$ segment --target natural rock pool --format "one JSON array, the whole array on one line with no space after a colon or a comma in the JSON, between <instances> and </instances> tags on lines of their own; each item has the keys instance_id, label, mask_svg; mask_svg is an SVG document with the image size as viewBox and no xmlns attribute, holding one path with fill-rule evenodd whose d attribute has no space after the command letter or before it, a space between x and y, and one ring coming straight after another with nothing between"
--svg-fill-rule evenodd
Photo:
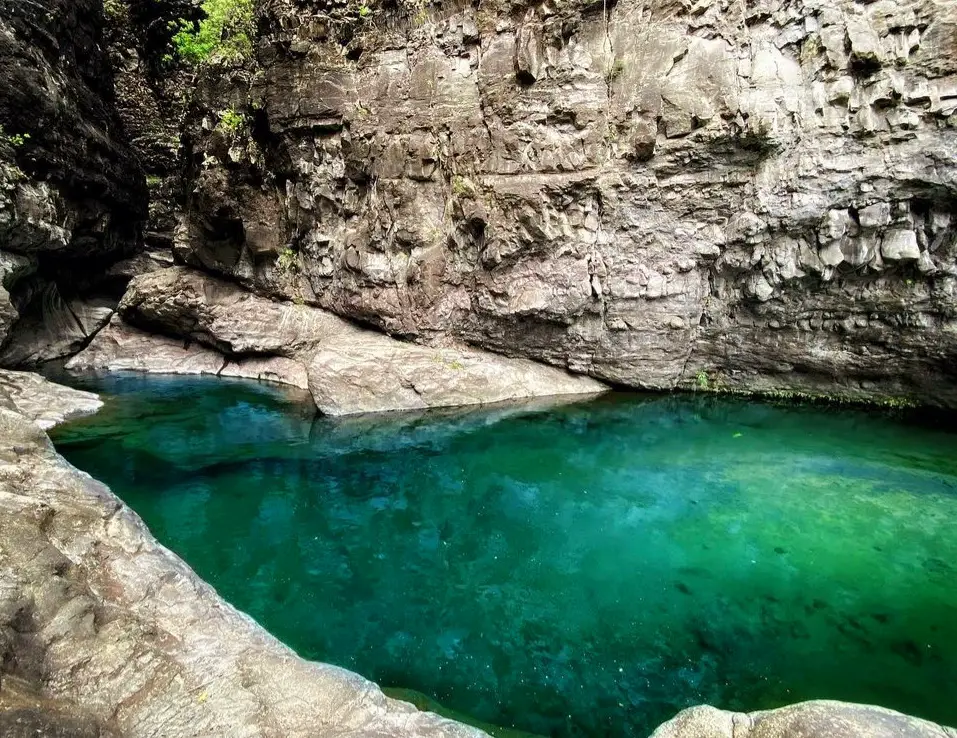
<instances>
[{"instance_id":1,"label":"natural rock pool","mask_svg":"<svg viewBox=\"0 0 957 738\"><path fill-rule=\"evenodd\" d=\"M873 412L773 405L709 397L609 396L589 403L315 420L311 408L268 386L206 378L161 378L128 375L78 382L111 398L99 414L54 431L56 446L69 461L107 483L146 520L152 531L231 601L305 656L346 666L387 686L417 689L477 719L554 736L644 735L683 706L703 702L747 711L821 697L876 703L953 725L957 712L957 435L932 425Z\"/></svg>"}]
</instances>

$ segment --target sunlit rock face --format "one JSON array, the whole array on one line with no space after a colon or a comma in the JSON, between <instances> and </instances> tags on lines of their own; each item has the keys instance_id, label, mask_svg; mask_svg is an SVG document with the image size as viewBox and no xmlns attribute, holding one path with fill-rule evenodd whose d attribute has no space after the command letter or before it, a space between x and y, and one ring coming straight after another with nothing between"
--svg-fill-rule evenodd
<instances>
[{"instance_id":1,"label":"sunlit rock face","mask_svg":"<svg viewBox=\"0 0 957 738\"><path fill-rule=\"evenodd\" d=\"M369 6L366 16L313 0L272 0L261 4L256 59L230 73L220 69L201 80L186 140L191 190L176 249L179 257L273 294L300 299L427 344L455 337L492 350L535 358L629 386L664 388L706 383L731 388L810 391L854 396L907 395L953 403L957 149L957 8L950 3L762 2L744 5L710 2L509 3ZM226 108L245 116L236 130L219 124Z\"/></svg>"}]
</instances>

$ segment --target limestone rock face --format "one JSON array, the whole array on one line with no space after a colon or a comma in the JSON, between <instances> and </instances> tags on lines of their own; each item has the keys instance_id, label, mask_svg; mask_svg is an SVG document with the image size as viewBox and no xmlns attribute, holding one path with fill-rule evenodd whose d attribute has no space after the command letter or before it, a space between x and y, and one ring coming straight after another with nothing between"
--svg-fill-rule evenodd
<instances>
[{"instance_id":1,"label":"limestone rock face","mask_svg":"<svg viewBox=\"0 0 957 738\"><path fill-rule=\"evenodd\" d=\"M304 301L427 345L457 340L510 355L525 356L632 387L688 387L701 375L723 388L810 391L865 398L898 394L954 405L957 227L957 7L953 3L796 0L744 3L620 0L615 3L483 3L479 9L449 3L401 4L360 16L325 0L270 0L261 4L256 62L201 79L186 141L196 166L176 253L182 260L227 275L260 292ZM223 130L216 115L227 106L245 116L236 130Z\"/></svg>"},{"instance_id":2,"label":"limestone rock face","mask_svg":"<svg viewBox=\"0 0 957 738\"><path fill-rule=\"evenodd\" d=\"M155 541L139 518L106 488L58 457L43 431L11 407L10 386L5 376L0 392L0 660L5 687L0 696L0 727L6 735L27 735L6 728L15 715L7 710L11 680L37 695L30 710L18 705L20 723L54 736L145 738L155 736L241 736L273 738L368 736L422 738L480 738L482 732L415 709L412 705L386 698L374 684L341 668L304 661L220 598L179 559ZM21 391L33 391L40 378L33 378ZM46 390L59 398L66 389Z\"/></svg>"},{"instance_id":3,"label":"limestone rock face","mask_svg":"<svg viewBox=\"0 0 957 738\"><path fill-rule=\"evenodd\" d=\"M177 373L200 373L253 377L309 388L319 411L332 415L490 403L554 395L594 394L608 389L598 381L524 359L509 358L463 346L426 347L400 341L376 331L361 328L325 310L303 305L276 302L251 293L234 284L187 268L175 267L134 277L119 308L122 318L116 318L87 348L67 364L68 370L131 370ZM134 328L130 324L162 335L152 336Z\"/></svg>"},{"instance_id":4,"label":"limestone rock face","mask_svg":"<svg viewBox=\"0 0 957 738\"><path fill-rule=\"evenodd\" d=\"M671 720L663 724L653 733L652 738L940 738L957 736L957 731L880 707L822 700L801 703L773 710L748 713L734 713L703 705L684 710Z\"/></svg>"}]
</instances>

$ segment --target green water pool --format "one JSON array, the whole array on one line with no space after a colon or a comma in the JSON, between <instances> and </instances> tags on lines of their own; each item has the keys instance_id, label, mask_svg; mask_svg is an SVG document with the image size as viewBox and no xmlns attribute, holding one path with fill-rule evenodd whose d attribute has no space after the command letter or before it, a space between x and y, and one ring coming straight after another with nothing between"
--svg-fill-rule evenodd
<instances>
[{"instance_id":1,"label":"green water pool","mask_svg":"<svg viewBox=\"0 0 957 738\"><path fill-rule=\"evenodd\" d=\"M704 702L731 709L755 710L810 698L832 698L880 704L953 725L957 717L957 434L932 423L872 412L782 406L710 397L651 397L615 395L588 402L334 419L314 418L311 407L266 386L231 380L126 376L77 380L110 398L102 413L56 430L56 446L72 463L104 481L142 516L154 533L230 601L306 657L342 665L388 686L414 689L478 720L552 736L643 736L684 706Z\"/></svg>"}]
</instances>

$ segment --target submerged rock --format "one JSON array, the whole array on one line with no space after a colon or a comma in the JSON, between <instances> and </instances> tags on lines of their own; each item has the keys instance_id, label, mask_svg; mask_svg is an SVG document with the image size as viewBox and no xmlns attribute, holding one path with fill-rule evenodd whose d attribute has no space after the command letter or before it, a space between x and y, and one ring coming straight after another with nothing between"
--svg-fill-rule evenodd
<instances>
[{"instance_id":1,"label":"submerged rock","mask_svg":"<svg viewBox=\"0 0 957 738\"><path fill-rule=\"evenodd\" d=\"M652 738L941 738L946 737L957 738L957 731L920 719L880 707L825 700L805 702L773 710L745 713L730 712L705 705L688 708L653 732Z\"/></svg>"},{"instance_id":2,"label":"submerged rock","mask_svg":"<svg viewBox=\"0 0 957 738\"><path fill-rule=\"evenodd\" d=\"M607 389L601 382L524 359L509 358L465 346L431 348L400 341L375 331L361 328L327 311L303 305L280 303L249 293L236 285L187 268L175 267L135 277L119 308L124 320L165 335L149 335L116 318L87 348L66 365L71 370L127 369L150 372L201 373L254 377L310 389L319 411L330 415L480 404L551 395L595 394Z\"/></svg>"}]
</instances>

